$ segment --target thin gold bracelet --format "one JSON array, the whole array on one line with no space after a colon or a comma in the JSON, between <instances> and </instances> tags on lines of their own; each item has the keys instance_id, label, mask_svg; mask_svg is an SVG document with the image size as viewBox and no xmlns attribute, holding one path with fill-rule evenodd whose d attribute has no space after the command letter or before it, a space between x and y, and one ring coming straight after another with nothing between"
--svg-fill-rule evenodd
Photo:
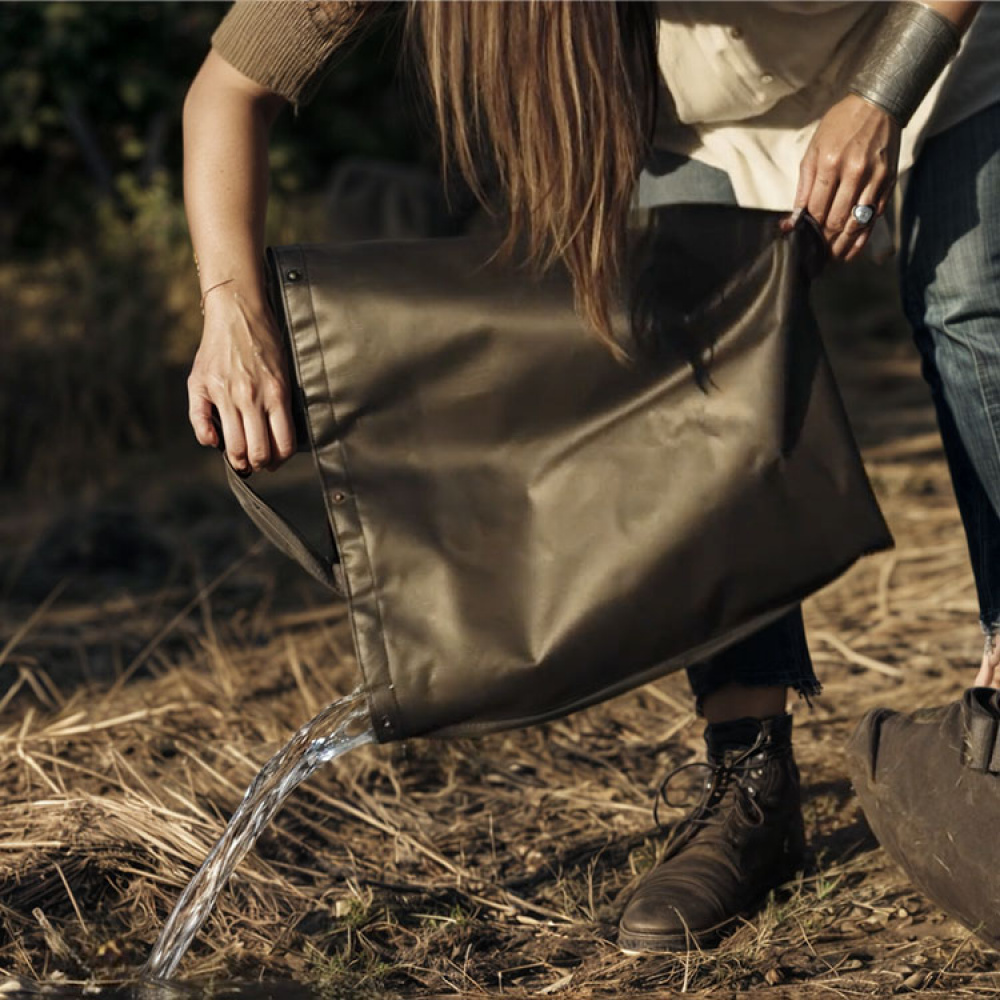
<instances>
[{"instance_id":1,"label":"thin gold bracelet","mask_svg":"<svg viewBox=\"0 0 1000 1000\"><path fill-rule=\"evenodd\" d=\"M204 316L204 305L206 297L214 290L227 284L235 282L236 278L230 278L219 282L211 286L202 293L199 304L200 306L201 315Z\"/></svg>"}]
</instances>

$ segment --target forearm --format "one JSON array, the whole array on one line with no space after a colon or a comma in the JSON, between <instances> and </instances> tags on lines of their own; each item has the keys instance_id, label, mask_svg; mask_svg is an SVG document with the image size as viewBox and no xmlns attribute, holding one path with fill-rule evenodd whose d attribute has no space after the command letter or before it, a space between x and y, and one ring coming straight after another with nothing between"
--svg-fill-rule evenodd
<instances>
[{"instance_id":1,"label":"forearm","mask_svg":"<svg viewBox=\"0 0 1000 1000\"><path fill-rule=\"evenodd\" d=\"M348 2L252 2L234 4L212 37L212 48L189 90L184 107L184 194L191 238L200 267L199 276L205 320L201 340L188 380L189 416L198 441L207 447L220 445L219 423L230 463L238 471L276 467L295 452L287 355L281 334L267 303L263 269L264 236L268 189L268 149L271 126L286 103L301 103L312 94L331 56L377 5Z\"/></svg>"},{"instance_id":2,"label":"forearm","mask_svg":"<svg viewBox=\"0 0 1000 1000\"><path fill-rule=\"evenodd\" d=\"M228 292L238 291L252 307L264 302L262 261L268 189L268 142L272 123L286 102L238 73L215 53L211 53L190 87L184 106L184 197L191 239L200 267L201 292L233 279Z\"/></svg>"},{"instance_id":3,"label":"forearm","mask_svg":"<svg viewBox=\"0 0 1000 1000\"><path fill-rule=\"evenodd\" d=\"M920 0L924 5L933 9L948 19L962 34L968 28L981 4L981 0Z\"/></svg>"},{"instance_id":4,"label":"forearm","mask_svg":"<svg viewBox=\"0 0 1000 1000\"><path fill-rule=\"evenodd\" d=\"M850 91L889 115L898 126L905 127L939 76L958 51L963 33L974 17L979 4L965 0L936 0L912 2L890 3L857 68Z\"/></svg>"}]
</instances>

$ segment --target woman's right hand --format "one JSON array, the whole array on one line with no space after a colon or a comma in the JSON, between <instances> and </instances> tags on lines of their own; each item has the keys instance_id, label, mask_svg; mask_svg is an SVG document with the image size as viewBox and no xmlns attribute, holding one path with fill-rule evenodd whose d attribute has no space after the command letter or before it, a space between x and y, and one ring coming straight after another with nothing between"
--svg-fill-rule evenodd
<instances>
[{"instance_id":1,"label":"woman's right hand","mask_svg":"<svg viewBox=\"0 0 1000 1000\"><path fill-rule=\"evenodd\" d=\"M216 448L221 445L213 420L213 406L221 423L227 458L237 472L276 468L295 453L295 436L291 410L287 360L282 338L268 306L261 296L246 297L235 284L227 284L214 291L204 299L205 319L202 338L188 381L189 417L199 444Z\"/></svg>"},{"instance_id":2,"label":"woman's right hand","mask_svg":"<svg viewBox=\"0 0 1000 1000\"><path fill-rule=\"evenodd\" d=\"M189 89L184 106L184 183L185 205L201 284L204 321L202 338L188 381L189 419L201 445L218 447L222 444L213 419L217 410L228 461L239 472L277 467L295 451L287 365L282 337L268 306L261 275L268 185L268 140L272 123L287 102L240 72L211 50Z\"/></svg>"}]
</instances>

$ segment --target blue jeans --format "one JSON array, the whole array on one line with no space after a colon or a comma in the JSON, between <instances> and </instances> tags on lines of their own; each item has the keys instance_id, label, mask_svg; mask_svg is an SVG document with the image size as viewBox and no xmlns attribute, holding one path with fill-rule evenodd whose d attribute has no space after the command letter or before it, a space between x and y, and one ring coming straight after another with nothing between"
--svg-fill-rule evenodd
<instances>
[{"instance_id":1,"label":"blue jeans","mask_svg":"<svg viewBox=\"0 0 1000 1000\"><path fill-rule=\"evenodd\" d=\"M924 375L929 384L968 544L977 587L982 627L990 643L1000 628L1000 105L993 105L927 141L910 176L903 207L899 262L903 305L921 355ZM687 673L699 705L705 695L729 683L789 686L807 697L820 689L808 653L800 611L796 611ZM658 150L639 179L638 205L687 202L736 203L734 192L724 171Z\"/></svg>"},{"instance_id":2,"label":"blue jeans","mask_svg":"<svg viewBox=\"0 0 1000 1000\"><path fill-rule=\"evenodd\" d=\"M904 201L900 264L903 306L920 352L924 375L930 386L953 483L968 543L984 633L991 642L1000 622L1000 265L1000 104L991 106L928 141L915 165Z\"/></svg>"}]
</instances>

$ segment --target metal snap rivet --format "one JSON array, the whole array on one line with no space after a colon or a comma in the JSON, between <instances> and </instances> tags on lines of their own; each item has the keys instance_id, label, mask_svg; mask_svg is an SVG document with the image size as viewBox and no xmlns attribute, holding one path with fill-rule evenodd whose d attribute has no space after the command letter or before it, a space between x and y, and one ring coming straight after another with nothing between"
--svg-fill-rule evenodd
<instances>
[{"instance_id":1,"label":"metal snap rivet","mask_svg":"<svg viewBox=\"0 0 1000 1000\"><path fill-rule=\"evenodd\" d=\"M336 491L332 496L333 502L337 504L342 504L346 499L346 494L340 491Z\"/></svg>"},{"instance_id":2,"label":"metal snap rivet","mask_svg":"<svg viewBox=\"0 0 1000 1000\"><path fill-rule=\"evenodd\" d=\"M286 279L290 282L296 282L300 280L302 276L300 271L293 269L286 272Z\"/></svg>"}]
</instances>

